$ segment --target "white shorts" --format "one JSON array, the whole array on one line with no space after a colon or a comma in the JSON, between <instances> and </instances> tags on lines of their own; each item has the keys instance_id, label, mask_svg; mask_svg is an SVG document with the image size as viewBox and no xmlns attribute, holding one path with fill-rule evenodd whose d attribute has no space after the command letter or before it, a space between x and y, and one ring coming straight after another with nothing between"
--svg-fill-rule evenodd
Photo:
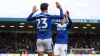
<instances>
[{"instance_id":1,"label":"white shorts","mask_svg":"<svg viewBox=\"0 0 100 56\"><path fill-rule=\"evenodd\" d=\"M50 39L46 39L42 40L43 39L37 39L37 52L43 51L48 52L53 52L53 43L51 37Z\"/></svg>"},{"instance_id":2,"label":"white shorts","mask_svg":"<svg viewBox=\"0 0 100 56\"><path fill-rule=\"evenodd\" d=\"M54 51L54 55L67 56L67 44L57 44L55 43Z\"/></svg>"}]
</instances>

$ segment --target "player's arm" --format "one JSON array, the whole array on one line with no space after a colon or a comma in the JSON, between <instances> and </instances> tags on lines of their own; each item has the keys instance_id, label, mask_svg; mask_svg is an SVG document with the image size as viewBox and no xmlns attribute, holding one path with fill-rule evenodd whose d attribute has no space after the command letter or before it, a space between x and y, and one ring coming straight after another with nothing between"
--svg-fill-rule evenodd
<instances>
[{"instance_id":1,"label":"player's arm","mask_svg":"<svg viewBox=\"0 0 100 56\"><path fill-rule=\"evenodd\" d=\"M36 17L34 17L36 16L32 17L35 12L37 11L36 6L34 6L31 14L28 16L27 21L32 21L36 19Z\"/></svg>"},{"instance_id":2,"label":"player's arm","mask_svg":"<svg viewBox=\"0 0 100 56\"><path fill-rule=\"evenodd\" d=\"M56 2L56 6L60 11L60 15L51 15L50 18L53 19L63 19L64 17L62 8L59 2Z\"/></svg>"},{"instance_id":3,"label":"player's arm","mask_svg":"<svg viewBox=\"0 0 100 56\"><path fill-rule=\"evenodd\" d=\"M27 21L32 21L36 18L34 17L32 17L34 13L33 12L28 16Z\"/></svg>"},{"instance_id":4,"label":"player's arm","mask_svg":"<svg viewBox=\"0 0 100 56\"><path fill-rule=\"evenodd\" d=\"M69 23L68 21L67 28L69 29L71 27L72 23L71 19L69 18L71 17L68 17Z\"/></svg>"},{"instance_id":5,"label":"player's arm","mask_svg":"<svg viewBox=\"0 0 100 56\"><path fill-rule=\"evenodd\" d=\"M67 10L65 16L67 17L69 22L68 21L67 28L68 29L71 27L72 23L72 21L69 16L69 12Z\"/></svg>"}]
</instances>

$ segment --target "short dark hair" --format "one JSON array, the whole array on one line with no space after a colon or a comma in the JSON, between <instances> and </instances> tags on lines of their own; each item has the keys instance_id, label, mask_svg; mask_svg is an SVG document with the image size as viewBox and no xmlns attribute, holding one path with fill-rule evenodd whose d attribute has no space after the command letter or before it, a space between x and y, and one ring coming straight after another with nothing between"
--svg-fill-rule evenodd
<instances>
[{"instance_id":1,"label":"short dark hair","mask_svg":"<svg viewBox=\"0 0 100 56\"><path fill-rule=\"evenodd\" d=\"M43 12L43 10L47 10L49 5L47 4L49 3L42 3L40 6L40 8Z\"/></svg>"}]
</instances>

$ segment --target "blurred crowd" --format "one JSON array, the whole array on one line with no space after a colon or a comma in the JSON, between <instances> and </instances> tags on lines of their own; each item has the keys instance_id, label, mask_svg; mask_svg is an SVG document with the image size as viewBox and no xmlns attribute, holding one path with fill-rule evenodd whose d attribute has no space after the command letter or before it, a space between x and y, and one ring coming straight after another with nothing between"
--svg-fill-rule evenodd
<instances>
[{"instance_id":1,"label":"blurred crowd","mask_svg":"<svg viewBox=\"0 0 100 56\"><path fill-rule=\"evenodd\" d=\"M31 53L35 51L36 49L36 34L30 33L0 33L0 53L21 53L22 51L26 51L26 50L30 52Z\"/></svg>"},{"instance_id":2,"label":"blurred crowd","mask_svg":"<svg viewBox=\"0 0 100 56\"><path fill-rule=\"evenodd\" d=\"M23 51L28 51L28 53L34 53L36 50L36 33L32 32L34 33L0 33L0 53L19 53ZM70 49L93 49L93 50L97 52L95 53L100 53L100 40L99 42L100 37L100 33L91 33L93 32L89 33L85 32L81 33L75 32L77 33L69 33L68 46L68 50L70 53ZM53 42L55 42L56 33L52 33L53 38Z\"/></svg>"},{"instance_id":3,"label":"blurred crowd","mask_svg":"<svg viewBox=\"0 0 100 56\"><path fill-rule=\"evenodd\" d=\"M15 50L14 41L15 41L13 33L0 33L0 52L4 53L9 52L14 52L15 51L14 48Z\"/></svg>"},{"instance_id":4,"label":"blurred crowd","mask_svg":"<svg viewBox=\"0 0 100 56\"><path fill-rule=\"evenodd\" d=\"M69 43L69 49L74 49L72 48L77 49L90 49L97 52L98 53L100 53L100 40L99 42L100 38L100 33L95 33L91 32L89 33L85 32L81 33L83 32L79 33L75 33L69 34L69 41L68 39Z\"/></svg>"}]
</instances>

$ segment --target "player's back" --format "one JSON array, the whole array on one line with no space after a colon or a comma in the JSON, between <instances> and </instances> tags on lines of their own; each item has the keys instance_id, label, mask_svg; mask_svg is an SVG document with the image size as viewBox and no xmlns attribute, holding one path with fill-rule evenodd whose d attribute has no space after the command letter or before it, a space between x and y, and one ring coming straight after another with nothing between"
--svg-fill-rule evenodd
<instances>
[{"instance_id":1,"label":"player's back","mask_svg":"<svg viewBox=\"0 0 100 56\"><path fill-rule=\"evenodd\" d=\"M51 15L44 13L46 12L41 12L41 13L33 17L32 16L34 13L33 12L28 16L27 21L31 21L36 20L37 26L37 39L46 39L51 38L51 19L63 19L64 18L63 11L64 10L60 9L60 15Z\"/></svg>"},{"instance_id":2,"label":"player's back","mask_svg":"<svg viewBox=\"0 0 100 56\"><path fill-rule=\"evenodd\" d=\"M51 22L50 15L43 12L42 12L39 14L35 16L39 18L36 19L37 27L37 38L40 39L46 39L51 38Z\"/></svg>"}]
</instances>

